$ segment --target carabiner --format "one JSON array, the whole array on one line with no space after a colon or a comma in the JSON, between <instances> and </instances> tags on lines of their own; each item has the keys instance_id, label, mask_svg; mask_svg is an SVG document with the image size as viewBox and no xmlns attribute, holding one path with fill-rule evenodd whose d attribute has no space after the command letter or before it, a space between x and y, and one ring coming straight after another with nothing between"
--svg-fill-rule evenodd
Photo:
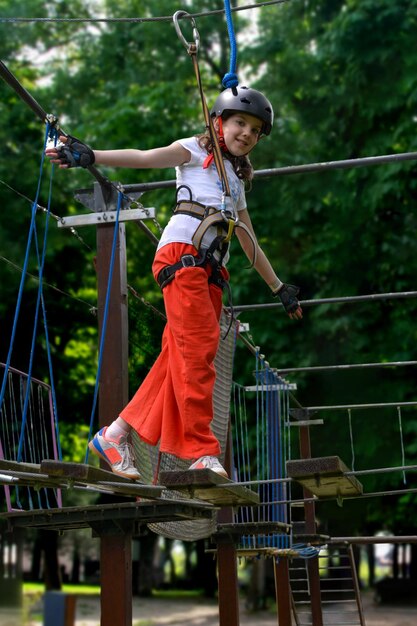
<instances>
[{"instance_id":1,"label":"carabiner","mask_svg":"<svg viewBox=\"0 0 417 626\"><path fill-rule=\"evenodd\" d=\"M224 240L226 243L230 242L232 236L235 228L238 224L239 223L239 219L237 216L233 216L230 211L221 210L221 214L224 220L227 222L228 226L228 231L226 236Z\"/></svg>"},{"instance_id":2,"label":"carabiner","mask_svg":"<svg viewBox=\"0 0 417 626\"><path fill-rule=\"evenodd\" d=\"M186 49L189 54L198 52L200 44L200 37L196 25L194 18L189 15L186 11L180 10L173 15L173 22L178 36L182 42ZM192 30L194 41L193 43L188 42L183 35L179 24L178 20L187 15L190 19L193 30Z\"/></svg>"}]
</instances>

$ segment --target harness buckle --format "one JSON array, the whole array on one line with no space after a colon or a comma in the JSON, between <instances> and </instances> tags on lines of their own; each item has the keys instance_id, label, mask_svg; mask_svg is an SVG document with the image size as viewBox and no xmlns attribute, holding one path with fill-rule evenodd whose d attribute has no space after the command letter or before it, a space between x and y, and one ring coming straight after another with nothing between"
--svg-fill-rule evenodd
<instances>
[{"instance_id":1,"label":"harness buckle","mask_svg":"<svg viewBox=\"0 0 417 626\"><path fill-rule=\"evenodd\" d=\"M230 242L232 236L235 228L238 224L239 220L240 219L231 212L232 211L227 210L223 210L222 209L221 214L224 220L227 222L228 226L228 231L226 236L224 240L226 243Z\"/></svg>"},{"instance_id":2,"label":"harness buckle","mask_svg":"<svg viewBox=\"0 0 417 626\"><path fill-rule=\"evenodd\" d=\"M184 268L185 267L195 267L196 265L196 261L195 257L191 254L185 254L187 255L183 255L180 260Z\"/></svg>"},{"instance_id":3,"label":"harness buckle","mask_svg":"<svg viewBox=\"0 0 417 626\"><path fill-rule=\"evenodd\" d=\"M237 216L235 216L233 212L227 209L223 209L222 211L221 209L221 214L224 220L228 222L231 221L232 221L236 224L238 223L239 219Z\"/></svg>"}]
</instances>

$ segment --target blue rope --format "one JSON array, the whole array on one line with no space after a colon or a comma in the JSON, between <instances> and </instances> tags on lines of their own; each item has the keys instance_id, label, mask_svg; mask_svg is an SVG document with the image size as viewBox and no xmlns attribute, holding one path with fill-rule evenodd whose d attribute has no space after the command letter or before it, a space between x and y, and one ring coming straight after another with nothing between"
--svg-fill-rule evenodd
<instances>
[{"instance_id":1,"label":"blue rope","mask_svg":"<svg viewBox=\"0 0 417 626\"><path fill-rule=\"evenodd\" d=\"M317 557L319 554L321 549L322 548L318 547L309 546L305 544L293 544L292 548L298 552L300 557L301 558L308 559Z\"/></svg>"},{"instance_id":2,"label":"blue rope","mask_svg":"<svg viewBox=\"0 0 417 626\"><path fill-rule=\"evenodd\" d=\"M57 414L57 407L50 347L45 302L43 292L43 274L45 262L49 224L54 166L52 166L49 183L48 201L46 214L42 256L40 256L37 236L36 223L34 227L35 238L34 238L38 264L39 283L35 313L29 364L26 390L22 415L22 420L18 451L17 456L17 461L22 461L22 451L27 418L27 413L30 395L30 384L32 376L33 364L39 316L39 309L41 305L45 334L45 338L51 387L54 416L54 423L58 448L59 459L63 459L60 444ZM54 130L54 139L58 139ZM44 154L42 158L44 161Z\"/></svg>"},{"instance_id":3,"label":"blue rope","mask_svg":"<svg viewBox=\"0 0 417 626\"><path fill-rule=\"evenodd\" d=\"M29 230L26 250L17 300L8 353L6 361L1 390L0 393L0 406L2 406L5 393L8 374L10 367L11 358L13 353L14 343L20 311L27 271L28 266L30 249L33 235L35 228L35 220L37 209L42 177L42 173L44 158L44 154L49 135L49 124L47 124L45 135L44 146L41 162L37 189L35 199L32 205L31 221Z\"/></svg>"},{"instance_id":4,"label":"blue rope","mask_svg":"<svg viewBox=\"0 0 417 626\"><path fill-rule=\"evenodd\" d=\"M52 358L49 339L49 335L43 291L42 291L41 296L43 316L48 364L50 380L51 394L53 413L53 417L55 429L58 455L59 460L62 460L62 454L59 429L58 414L56 395L52 362ZM55 168L53 163L51 172L48 199L46 223L49 223L50 213L52 198L52 185ZM54 141L56 146L58 137L58 133L54 130Z\"/></svg>"},{"instance_id":5,"label":"blue rope","mask_svg":"<svg viewBox=\"0 0 417 626\"><path fill-rule=\"evenodd\" d=\"M230 0L224 0L224 5L227 25L231 50L230 51L230 57L229 72L225 74L222 80L222 85L226 88L234 88L239 84L236 72L237 56L237 50L236 41L233 24Z\"/></svg>"},{"instance_id":6,"label":"blue rope","mask_svg":"<svg viewBox=\"0 0 417 626\"><path fill-rule=\"evenodd\" d=\"M112 247L106 296L103 318L102 327L99 350L98 366L97 370L94 394L93 403L90 419L90 425L88 439L88 443L92 438L94 418L98 399L99 382L103 357L104 343L106 332L108 314L109 310L111 286L115 261L116 247L118 237L119 223L119 216L122 202L123 194L119 191L116 214ZM85 463L88 463L89 453L89 449L87 445L85 459Z\"/></svg>"}]
</instances>

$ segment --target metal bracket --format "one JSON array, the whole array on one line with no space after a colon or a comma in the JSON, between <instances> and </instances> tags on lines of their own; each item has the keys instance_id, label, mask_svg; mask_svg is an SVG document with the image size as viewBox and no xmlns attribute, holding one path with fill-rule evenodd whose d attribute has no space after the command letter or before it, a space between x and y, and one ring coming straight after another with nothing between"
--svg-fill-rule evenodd
<instances>
[{"instance_id":1,"label":"metal bracket","mask_svg":"<svg viewBox=\"0 0 417 626\"><path fill-rule=\"evenodd\" d=\"M300 427L304 426L323 425L325 420L321 419L311 419L311 416L317 412L315 411L311 411L307 408L293 408L288 411L290 416L295 421L288 421L288 426L296 426Z\"/></svg>"},{"instance_id":2,"label":"metal bracket","mask_svg":"<svg viewBox=\"0 0 417 626\"><path fill-rule=\"evenodd\" d=\"M92 211L96 212L103 211L109 211L116 210L118 201L117 187L120 185L116 183L110 188L105 188L98 183L94 183L93 188L76 190L73 197L79 202ZM122 198L121 209L127 209L144 194L140 191L138 192L130 192Z\"/></svg>"},{"instance_id":3,"label":"metal bracket","mask_svg":"<svg viewBox=\"0 0 417 626\"><path fill-rule=\"evenodd\" d=\"M306 426L321 425L325 424L323 419L314 419L316 420L311 420L293 421L289 421L285 424L291 427L295 427L293 426L299 427Z\"/></svg>"},{"instance_id":4,"label":"metal bracket","mask_svg":"<svg viewBox=\"0 0 417 626\"><path fill-rule=\"evenodd\" d=\"M110 211L93 213L66 217L57 222L59 228L70 228L80 226L101 224L110 224L116 222L116 213L115 209ZM154 219L156 212L155 207L149 208L142 208L127 210L123 210L119 212L119 222L134 221L150 219Z\"/></svg>"},{"instance_id":5,"label":"metal bracket","mask_svg":"<svg viewBox=\"0 0 417 626\"><path fill-rule=\"evenodd\" d=\"M276 384L265 384L267 385L262 384L249 386L245 386L244 389L246 391L276 391L283 390L281 391L292 390L296 390L298 385L291 383L278 383Z\"/></svg>"}]
</instances>

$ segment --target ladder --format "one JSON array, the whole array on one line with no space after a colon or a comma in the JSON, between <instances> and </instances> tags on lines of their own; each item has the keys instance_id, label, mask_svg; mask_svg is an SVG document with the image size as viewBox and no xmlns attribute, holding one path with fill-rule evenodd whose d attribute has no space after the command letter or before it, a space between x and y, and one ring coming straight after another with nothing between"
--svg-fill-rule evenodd
<instances>
[{"instance_id":1,"label":"ladder","mask_svg":"<svg viewBox=\"0 0 417 626\"><path fill-rule=\"evenodd\" d=\"M320 600L323 618L322 626L366 626L362 605L358 579L352 546L344 544L338 545L331 544L331 550L327 553L320 553L318 557L319 561L320 583ZM298 557L291 560L289 569L292 598L292 608L294 623L298 626L320 626L317 624L313 624L310 589L307 571L307 560Z\"/></svg>"}]
</instances>

